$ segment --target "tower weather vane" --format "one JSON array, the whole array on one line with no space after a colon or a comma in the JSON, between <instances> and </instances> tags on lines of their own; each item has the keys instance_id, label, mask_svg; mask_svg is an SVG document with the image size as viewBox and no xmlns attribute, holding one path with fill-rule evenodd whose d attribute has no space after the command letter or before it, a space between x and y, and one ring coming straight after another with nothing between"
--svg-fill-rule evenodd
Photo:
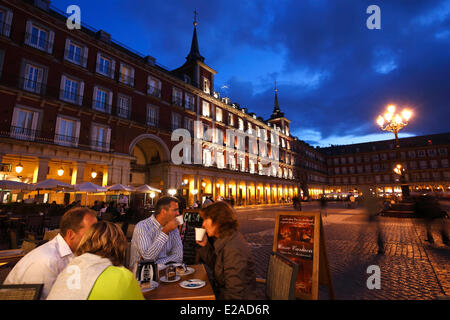
<instances>
[{"instance_id":1,"label":"tower weather vane","mask_svg":"<svg viewBox=\"0 0 450 320\"><path fill-rule=\"evenodd\" d=\"M194 12L194 23L193 23L195 27L198 25L197 21L197 17L198 13L195 9Z\"/></svg>"}]
</instances>

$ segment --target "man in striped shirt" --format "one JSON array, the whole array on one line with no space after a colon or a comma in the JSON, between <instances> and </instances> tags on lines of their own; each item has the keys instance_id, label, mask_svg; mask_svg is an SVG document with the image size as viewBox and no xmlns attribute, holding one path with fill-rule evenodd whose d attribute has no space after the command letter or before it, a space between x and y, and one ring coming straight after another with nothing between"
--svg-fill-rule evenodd
<instances>
[{"instance_id":1,"label":"man in striped shirt","mask_svg":"<svg viewBox=\"0 0 450 320\"><path fill-rule=\"evenodd\" d=\"M164 264L170 261L178 263L182 263L183 257L183 248L178 227L179 224L176 218L179 214L179 203L177 199L173 197L163 197L158 200L155 209L155 214L148 218L136 224L131 242L130 264L129 267L134 269L137 263L140 259L149 260L153 260L159 264Z\"/></svg>"}]
</instances>

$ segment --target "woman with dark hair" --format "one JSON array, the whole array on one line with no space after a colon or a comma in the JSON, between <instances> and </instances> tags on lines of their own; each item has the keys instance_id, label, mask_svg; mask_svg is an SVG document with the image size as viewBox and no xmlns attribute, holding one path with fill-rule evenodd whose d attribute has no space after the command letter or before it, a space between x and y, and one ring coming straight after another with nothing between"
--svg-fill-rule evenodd
<instances>
[{"instance_id":1,"label":"woman with dark hair","mask_svg":"<svg viewBox=\"0 0 450 320\"><path fill-rule=\"evenodd\" d=\"M93 225L83 236L75 253L76 256L58 276L46 300L143 300L144 298L139 285L132 272L123 266L125 260L127 244L127 240L121 229L116 224L105 221L100 221Z\"/></svg>"},{"instance_id":2,"label":"woman with dark hair","mask_svg":"<svg viewBox=\"0 0 450 320\"><path fill-rule=\"evenodd\" d=\"M202 241L196 241L200 247L198 250L200 257L213 271L214 278L213 285L216 296L221 300L247 300L256 299L255 289L256 287L256 278L254 268L254 264L248 243L243 236L238 230L238 223L235 212L227 202L216 202L201 210L200 214L203 219L203 227L207 231ZM213 239L213 245L208 241L208 237Z\"/></svg>"}]
</instances>

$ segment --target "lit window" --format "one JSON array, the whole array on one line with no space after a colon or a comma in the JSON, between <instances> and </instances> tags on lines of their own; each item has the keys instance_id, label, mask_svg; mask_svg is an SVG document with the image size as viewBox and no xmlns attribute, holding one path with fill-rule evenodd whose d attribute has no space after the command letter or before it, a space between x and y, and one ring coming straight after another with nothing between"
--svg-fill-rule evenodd
<instances>
[{"instance_id":1,"label":"lit window","mask_svg":"<svg viewBox=\"0 0 450 320\"><path fill-rule=\"evenodd\" d=\"M119 81L123 83L124 84L131 86L134 86L134 68L131 67L121 63L120 66L120 70Z\"/></svg>"},{"instance_id":2,"label":"lit window","mask_svg":"<svg viewBox=\"0 0 450 320\"><path fill-rule=\"evenodd\" d=\"M209 79L208 79L204 77L203 78L203 91L208 94L210 94L210 83Z\"/></svg>"},{"instance_id":3,"label":"lit window","mask_svg":"<svg viewBox=\"0 0 450 320\"><path fill-rule=\"evenodd\" d=\"M208 102L204 101L202 103L202 114L203 116L210 117L210 104Z\"/></svg>"},{"instance_id":4,"label":"lit window","mask_svg":"<svg viewBox=\"0 0 450 320\"><path fill-rule=\"evenodd\" d=\"M222 122L222 109L221 109L218 107L216 107L216 121Z\"/></svg>"}]
</instances>

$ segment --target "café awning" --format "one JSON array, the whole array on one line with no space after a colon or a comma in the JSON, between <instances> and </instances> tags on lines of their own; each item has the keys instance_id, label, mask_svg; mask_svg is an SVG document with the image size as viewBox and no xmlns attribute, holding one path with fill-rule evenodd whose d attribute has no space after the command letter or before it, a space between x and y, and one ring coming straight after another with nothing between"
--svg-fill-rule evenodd
<instances>
[{"instance_id":1,"label":"caf\u00e9 awning","mask_svg":"<svg viewBox=\"0 0 450 320\"><path fill-rule=\"evenodd\" d=\"M33 185L32 184L32 189L35 190L56 190L69 189L73 189L74 187L73 185L57 180L53 179L49 179L37 183Z\"/></svg>"},{"instance_id":2,"label":"caf\u00e9 awning","mask_svg":"<svg viewBox=\"0 0 450 320\"><path fill-rule=\"evenodd\" d=\"M4 190L15 191L28 191L32 189L32 186L28 184L16 181L6 180L0 180L0 189Z\"/></svg>"},{"instance_id":3,"label":"caf\u00e9 awning","mask_svg":"<svg viewBox=\"0 0 450 320\"><path fill-rule=\"evenodd\" d=\"M114 184L114 185L107 187L108 191L119 191L130 192L134 191L134 188L129 186L127 186L120 184Z\"/></svg>"},{"instance_id":4,"label":"caf\u00e9 awning","mask_svg":"<svg viewBox=\"0 0 450 320\"><path fill-rule=\"evenodd\" d=\"M161 190L150 186L146 184L145 184L141 186L136 188L135 189L136 192L147 193L156 192L160 193L162 192Z\"/></svg>"},{"instance_id":5,"label":"caf\u00e9 awning","mask_svg":"<svg viewBox=\"0 0 450 320\"><path fill-rule=\"evenodd\" d=\"M80 192L93 193L106 192L107 190L107 188L94 184L90 182L83 182L85 183L75 185L75 190Z\"/></svg>"}]
</instances>

